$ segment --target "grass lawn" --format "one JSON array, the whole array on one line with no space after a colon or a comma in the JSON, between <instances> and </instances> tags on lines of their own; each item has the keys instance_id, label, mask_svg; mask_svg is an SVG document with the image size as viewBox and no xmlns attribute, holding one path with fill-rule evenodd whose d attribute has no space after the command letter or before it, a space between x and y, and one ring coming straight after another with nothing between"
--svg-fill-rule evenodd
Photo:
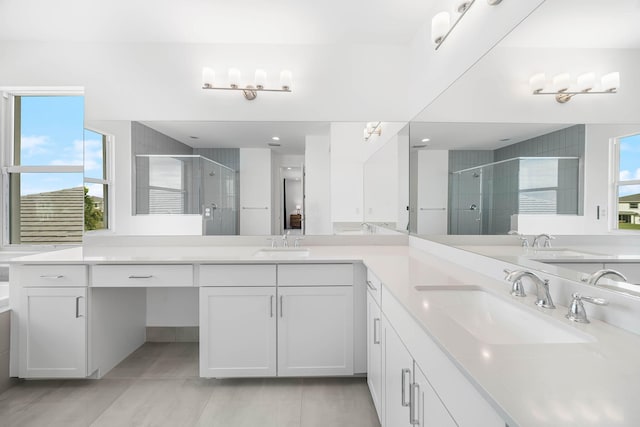
<instances>
[{"instance_id":1,"label":"grass lawn","mask_svg":"<svg viewBox=\"0 0 640 427\"><path fill-rule=\"evenodd\" d=\"M639 224L620 223L619 224L619 229L627 229L640 230L640 224Z\"/></svg>"}]
</instances>

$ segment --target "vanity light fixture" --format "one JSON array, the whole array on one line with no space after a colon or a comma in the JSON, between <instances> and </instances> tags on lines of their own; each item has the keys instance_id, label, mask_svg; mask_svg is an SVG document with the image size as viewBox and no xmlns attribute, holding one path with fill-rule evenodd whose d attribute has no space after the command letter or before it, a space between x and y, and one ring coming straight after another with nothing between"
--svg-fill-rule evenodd
<instances>
[{"instance_id":1,"label":"vanity light fixture","mask_svg":"<svg viewBox=\"0 0 640 427\"><path fill-rule=\"evenodd\" d=\"M364 130L364 141L367 142L373 135L377 135L380 136L382 132L381 122L379 121L377 122L368 122Z\"/></svg>"},{"instance_id":2,"label":"vanity light fixture","mask_svg":"<svg viewBox=\"0 0 640 427\"><path fill-rule=\"evenodd\" d=\"M458 2L455 9L459 15L455 21L451 25L451 17L449 12L443 11L438 13L432 18L431 27L431 38L435 46L435 50L438 50L441 45L457 25L463 17L469 10L476 0L467 0L465 1ZM487 0L487 3L492 6L500 4L503 0Z\"/></svg>"},{"instance_id":3,"label":"vanity light fixture","mask_svg":"<svg viewBox=\"0 0 640 427\"><path fill-rule=\"evenodd\" d=\"M280 74L280 88L266 88L267 78L266 70L260 69L255 70L254 83L241 86L242 75L240 70L236 68L230 68L228 71L228 86L217 86L215 83L215 73L213 69L205 67L202 72L202 76L203 82L202 89L223 90L233 90L242 91L244 98L250 101L255 99L259 92L291 92L292 80L292 73L288 70L282 70Z\"/></svg>"},{"instance_id":4,"label":"vanity light fixture","mask_svg":"<svg viewBox=\"0 0 640 427\"><path fill-rule=\"evenodd\" d=\"M620 76L619 72L612 72L601 77L600 82L600 86L598 90L593 90L596 86L596 75L592 71L578 76L572 90L571 78L568 73L559 74L553 77L551 84L551 88L547 89L548 84L545 73L539 73L532 76L529 80L530 89L534 95L555 95L555 98L558 103L567 103L573 96L581 94L609 94L616 93L620 86Z\"/></svg>"}]
</instances>

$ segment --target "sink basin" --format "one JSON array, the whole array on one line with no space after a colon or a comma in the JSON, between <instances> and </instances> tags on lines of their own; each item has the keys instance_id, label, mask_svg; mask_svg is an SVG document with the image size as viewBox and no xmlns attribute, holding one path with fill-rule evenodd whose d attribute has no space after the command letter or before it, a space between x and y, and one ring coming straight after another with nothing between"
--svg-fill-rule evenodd
<instances>
[{"instance_id":1,"label":"sink basin","mask_svg":"<svg viewBox=\"0 0 640 427\"><path fill-rule=\"evenodd\" d=\"M441 287L435 288L421 286L416 288L424 293L422 302L424 307L440 311L480 341L487 344L502 345L568 343L578 343L595 342L594 338L570 327L531 312L517 303L509 301L477 288L446 290Z\"/></svg>"},{"instance_id":2,"label":"sink basin","mask_svg":"<svg viewBox=\"0 0 640 427\"><path fill-rule=\"evenodd\" d=\"M298 258L304 258L310 255L310 248L290 248L282 247L280 248L264 248L257 251L253 254L254 257L273 258L283 258L287 259Z\"/></svg>"}]
</instances>

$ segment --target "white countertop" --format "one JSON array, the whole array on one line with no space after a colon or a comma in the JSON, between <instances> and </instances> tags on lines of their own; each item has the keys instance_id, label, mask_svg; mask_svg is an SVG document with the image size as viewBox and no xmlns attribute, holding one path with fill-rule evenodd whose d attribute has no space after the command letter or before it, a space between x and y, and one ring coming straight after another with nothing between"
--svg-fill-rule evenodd
<instances>
[{"instance_id":1,"label":"white countertop","mask_svg":"<svg viewBox=\"0 0 640 427\"><path fill-rule=\"evenodd\" d=\"M536 308L533 297L521 298L510 297L508 283L495 280L451 262L405 246L312 246L309 257L294 259L267 259L253 257L258 247L194 247L148 248L136 247L76 248L19 258L11 261L18 264L77 263L99 264L108 263L219 263L364 262L434 341L439 345L467 378L504 418L510 426L640 426L640 406L637 402L640 395L640 337L597 320L587 325L573 323L563 317L568 309L559 305L555 311ZM525 309L556 323L581 331L594 338L594 342L563 344L490 345L479 341L470 333L437 310L431 310L424 304L426 296L414 286L476 285L489 292L511 300Z\"/></svg>"}]
</instances>

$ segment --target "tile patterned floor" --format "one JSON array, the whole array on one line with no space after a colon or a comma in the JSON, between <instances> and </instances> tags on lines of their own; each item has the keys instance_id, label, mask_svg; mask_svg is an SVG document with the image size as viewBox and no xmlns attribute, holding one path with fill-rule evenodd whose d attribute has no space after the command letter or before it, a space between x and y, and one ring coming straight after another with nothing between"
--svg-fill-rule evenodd
<instances>
[{"instance_id":1,"label":"tile patterned floor","mask_svg":"<svg viewBox=\"0 0 640 427\"><path fill-rule=\"evenodd\" d=\"M0 395L0 425L4 427L119 427L136 426L279 427L380 427L364 378L283 378L261 379L203 379L198 377L198 343L146 343L100 380L71 380L23 381Z\"/></svg>"}]
</instances>

